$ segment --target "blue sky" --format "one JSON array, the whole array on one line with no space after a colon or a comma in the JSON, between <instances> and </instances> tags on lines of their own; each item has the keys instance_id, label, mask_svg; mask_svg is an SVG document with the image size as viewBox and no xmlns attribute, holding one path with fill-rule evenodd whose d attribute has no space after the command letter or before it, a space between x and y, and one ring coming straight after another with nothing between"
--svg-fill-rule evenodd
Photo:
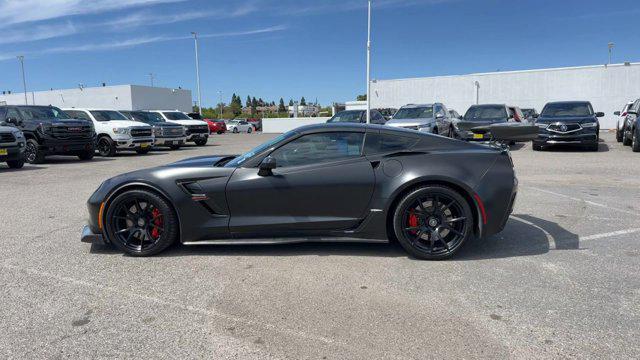
<instances>
[{"instance_id":1,"label":"blue sky","mask_svg":"<svg viewBox=\"0 0 640 360\"><path fill-rule=\"evenodd\" d=\"M220 90L226 103L234 92L245 98L248 94L268 100L305 96L309 100L324 103L351 100L365 91L366 0L238 0L232 1L198 0L0 0L0 90L22 91L17 55L25 54L29 90L110 84L149 84L149 73L155 73L157 86L195 88L194 55L190 31L201 33L200 51L203 100L205 106L216 105ZM640 61L640 38L636 19L640 14L640 3L636 0L603 1L589 0L374 0L372 78L382 79L581 65L604 64L607 60L607 42L615 42L613 62Z\"/></svg>"}]
</instances>

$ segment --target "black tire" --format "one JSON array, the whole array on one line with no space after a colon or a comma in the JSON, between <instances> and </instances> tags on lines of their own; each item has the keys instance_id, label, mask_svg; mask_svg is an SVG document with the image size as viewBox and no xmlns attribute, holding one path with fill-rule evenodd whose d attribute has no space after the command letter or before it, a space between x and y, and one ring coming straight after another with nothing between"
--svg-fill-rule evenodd
<instances>
[{"instance_id":1,"label":"black tire","mask_svg":"<svg viewBox=\"0 0 640 360\"><path fill-rule=\"evenodd\" d=\"M181 145L171 145L170 148L172 150L179 150L181 147Z\"/></svg>"},{"instance_id":2,"label":"black tire","mask_svg":"<svg viewBox=\"0 0 640 360\"><path fill-rule=\"evenodd\" d=\"M26 142L25 154L24 156L26 161L31 164L40 164L44 162L45 156L44 152L39 149L39 145L37 141L33 139L28 139Z\"/></svg>"},{"instance_id":3,"label":"black tire","mask_svg":"<svg viewBox=\"0 0 640 360\"><path fill-rule=\"evenodd\" d=\"M248 128L247 133L249 133L249 134L253 132L253 130L250 126L250 128Z\"/></svg>"},{"instance_id":4,"label":"black tire","mask_svg":"<svg viewBox=\"0 0 640 360\"><path fill-rule=\"evenodd\" d=\"M452 257L472 235L474 225L473 214L467 201L456 191L446 186L423 186L412 191L403 197L394 210L393 225L394 234L403 248L413 257L426 260L438 260Z\"/></svg>"},{"instance_id":5,"label":"black tire","mask_svg":"<svg viewBox=\"0 0 640 360\"><path fill-rule=\"evenodd\" d=\"M533 144L532 147L534 151L542 151L542 147L541 145Z\"/></svg>"},{"instance_id":6,"label":"black tire","mask_svg":"<svg viewBox=\"0 0 640 360\"><path fill-rule=\"evenodd\" d=\"M25 163L24 159L19 159L21 160L17 160L7 161L7 163L8 167L12 169L22 169Z\"/></svg>"},{"instance_id":7,"label":"black tire","mask_svg":"<svg viewBox=\"0 0 640 360\"><path fill-rule=\"evenodd\" d=\"M454 130L452 126L450 128L449 126L449 130L447 136L447 137L452 138L454 138L455 137L454 132Z\"/></svg>"},{"instance_id":8,"label":"black tire","mask_svg":"<svg viewBox=\"0 0 640 360\"><path fill-rule=\"evenodd\" d=\"M139 257L150 256L160 253L176 241L179 233L179 229L177 217L171 205L165 199L153 192L145 190L129 190L117 196L107 207L104 220L107 239L119 249L129 255Z\"/></svg>"},{"instance_id":9,"label":"black tire","mask_svg":"<svg viewBox=\"0 0 640 360\"><path fill-rule=\"evenodd\" d=\"M207 144L208 140L208 138L203 138L205 139L200 138L194 141L197 146L205 146Z\"/></svg>"},{"instance_id":10,"label":"black tire","mask_svg":"<svg viewBox=\"0 0 640 360\"><path fill-rule=\"evenodd\" d=\"M225 132L221 131L218 131L217 134L219 135L221 135Z\"/></svg>"},{"instance_id":11,"label":"black tire","mask_svg":"<svg viewBox=\"0 0 640 360\"><path fill-rule=\"evenodd\" d=\"M623 146L631 146L632 144L632 139L628 138L624 132L623 133L623 138L622 142Z\"/></svg>"},{"instance_id":12,"label":"black tire","mask_svg":"<svg viewBox=\"0 0 640 360\"><path fill-rule=\"evenodd\" d=\"M632 145L631 145L633 153L634 152L640 152L640 136L638 133L640 130L640 128L635 128L637 129L634 129L632 135Z\"/></svg>"},{"instance_id":13,"label":"black tire","mask_svg":"<svg viewBox=\"0 0 640 360\"><path fill-rule=\"evenodd\" d=\"M619 128L619 124L616 129L616 141L619 142L619 143L623 141L623 131Z\"/></svg>"},{"instance_id":14,"label":"black tire","mask_svg":"<svg viewBox=\"0 0 640 360\"><path fill-rule=\"evenodd\" d=\"M78 155L78 157L80 160L84 160L86 161L91 160L94 158L95 154L95 150L93 148L92 150L83 152Z\"/></svg>"},{"instance_id":15,"label":"black tire","mask_svg":"<svg viewBox=\"0 0 640 360\"><path fill-rule=\"evenodd\" d=\"M104 137L99 138L97 144L97 149L100 156L105 157L111 157L115 156L117 152L116 145L113 141L112 139L107 136L102 136Z\"/></svg>"},{"instance_id":16,"label":"black tire","mask_svg":"<svg viewBox=\"0 0 640 360\"><path fill-rule=\"evenodd\" d=\"M136 153L140 155L145 155L149 153L151 149L150 147L146 148L138 148L136 149Z\"/></svg>"},{"instance_id":17,"label":"black tire","mask_svg":"<svg viewBox=\"0 0 640 360\"><path fill-rule=\"evenodd\" d=\"M599 150L599 144L597 143L593 144L592 144L588 146L588 150L594 152L598 152Z\"/></svg>"},{"instance_id":18,"label":"black tire","mask_svg":"<svg viewBox=\"0 0 640 360\"><path fill-rule=\"evenodd\" d=\"M234 128L232 132L236 134L239 133L239 129L237 128L238 127Z\"/></svg>"}]
</instances>

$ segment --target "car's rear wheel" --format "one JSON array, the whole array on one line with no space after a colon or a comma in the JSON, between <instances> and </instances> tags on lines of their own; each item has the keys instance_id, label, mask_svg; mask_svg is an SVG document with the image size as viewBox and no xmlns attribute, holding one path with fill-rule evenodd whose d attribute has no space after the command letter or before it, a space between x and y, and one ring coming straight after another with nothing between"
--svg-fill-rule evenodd
<instances>
[{"instance_id":1,"label":"car's rear wheel","mask_svg":"<svg viewBox=\"0 0 640 360\"><path fill-rule=\"evenodd\" d=\"M237 127L232 129L234 130L232 132L237 134L238 132L239 134L239 131Z\"/></svg>"},{"instance_id":2,"label":"car's rear wheel","mask_svg":"<svg viewBox=\"0 0 640 360\"><path fill-rule=\"evenodd\" d=\"M105 227L108 239L112 243L119 249L132 256L150 256L159 253L175 242L178 237L178 223L177 218L170 204L163 198L152 192L144 190L129 190L117 196L108 207L105 216Z\"/></svg>"},{"instance_id":3,"label":"car's rear wheel","mask_svg":"<svg viewBox=\"0 0 640 360\"><path fill-rule=\"evenodd\" d=\"M7 165L12 169L19 169L23 167L25 162L22 158L21 160L17 160L7 161Z\"/></svg>"},{"instance_id":4,"label":"car's rear wheel","mask_svg":"<svg viewBox=\"0 0 640 360\"><path fill-rule=\"evenodd\" d=\"M253 130L250 126L247 131L248 134L249 132L249 134L253 132Z\"/></svg>"},{"instance_id":5,"label":"car's rear wheel","mask_svg":"<svg viewBox=\"0 0 640 360\"><path fill-rule=\"evenodd\" d=\"M622 142L623 140L623 132L618 125L616 129L616 141L618 142Z\"/></svg>"},{"instance_id":6,"label":"car's rear wheel","mask_svg":"<svg viewBox=\"0 0 640 360\"><path fill-rule=\"evenodd\" d=\"M632 151L635 152L640 152L640 138L639 140L640 135L638 133L640 130L640 128L637 128L633 130L632 145Z\"/></svg>"},{"instance_id":7,"label":"car's rear wheel","mask_svg":"<svg viewBox=\"0 0 640 360\"><path fill-rule=\"evenodd\" d=\"M622 144L625 146L631 146L632 144L632 139L628 138L625 132L623 132L623 137Z\"/></svg>"},{"instance_id":8,"label":"car's rear wheel","mask_svg":"<svg viewBox=\"0 0 640 360\"><path fill-rule=\"evenodd\" d=\"M111 157L115 156L117 151L115 143L108 137L107 136L103 136L98 140L97 147L99 155L103 157Z\"/></svg>"},{"instance_id":9,"label":"car's rear wheel","mask_svg":"<svg viewBox=\"0 0 640 360\"><path fill-rule=\"evenodd\" d=\"M195 140L195 144L198 146L205 146L207 144L208 140L208 138L202 138Z\"/></svg>"},{"instance_id":10,"label":"car's rear wheel","mask_svg":"<svg viewBox=\"0 0 640 360\"><path fill-rule=\"evenodd\" d=\"M411 192L402 198L394 212L394 232L399 242L406 251L413 256L420 259L433 260L444 259L454 255L472 235L473 225L473 215L470 207L466 200L457 192L450 188L442 186L425 186Z\"/></svg>"}]
</instances>

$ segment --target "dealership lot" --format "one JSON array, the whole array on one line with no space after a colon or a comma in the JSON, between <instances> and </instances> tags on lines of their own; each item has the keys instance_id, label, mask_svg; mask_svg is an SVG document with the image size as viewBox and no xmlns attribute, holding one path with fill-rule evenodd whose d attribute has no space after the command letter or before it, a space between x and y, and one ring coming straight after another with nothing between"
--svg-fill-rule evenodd
<instances>
[{"instance_id":1,"label":"dealership lot","mask_svg":"<svg viewBox=\"0 0 640 360\"><path fill-rule=\"evenodd\" d=\"M616 142L612 133L604 133L598 154L563 148L534 153L530 144L515 146L512 153L521 185L515 211L504 232L487 239L470 243L453 260L437 262L411 260L398 246L374 244L309 244L272 246L176 247L153 258L130 258L112 250L79 242L80 230L87 216L85 202L103 180L120 173L201 155L240 153L274 136L266 134L214 135L205 148L189 146L177 152L155 151L147 156L123 155L86 162L61 157L17 171L1 168L0 268L0 330L0 353L5 357L136 357L140 354L156 358L418 358L553 357L639 358L640 300L640 155Z\"/></svg>"}]
</instances>

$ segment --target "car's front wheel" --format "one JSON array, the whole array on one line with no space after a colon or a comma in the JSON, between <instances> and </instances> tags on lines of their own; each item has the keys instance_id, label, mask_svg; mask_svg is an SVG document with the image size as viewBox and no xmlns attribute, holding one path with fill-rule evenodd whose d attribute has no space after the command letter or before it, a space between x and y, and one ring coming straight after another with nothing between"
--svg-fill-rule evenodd
<instances>
[{"instance_id":1,"label":"car's front wheel","mask_svg":"<svg viewBox=\"0 0 640 360\"><path fill-rule=\"evenodd\" d=\"M112 157L116 155L117 150L116 145L109 137L105 136L103 136L98 140L97 147L99 155L103 157Z\"/></svg>"},{"instance_id":2,"label":"car's front wheel","mask_svg":"<svg viewBox=\"0 0 640 360\"><path fill-rule=\"evenodd\" d=\"M632 145L632 151L635 152L640 152L640 135L638 134L640 130L640 128L637 128L633 130L632 142L631 147Z\"/></svg>"},{"instance_id":3,"label":"car's front wheel","mask_svg":"<svg viewBox=\"0 0 640 360\"><path fill-rule=\"evenodd\" d=\"M457 192L450 188L442 186L425 186L412 191L401 199L394 212L393 225L395 235L402 247L410 254L416 258L430 260L444 259L454 255L473 234L473 215L470 207L466 200Z\"/></svg>"},{"instance_id":4,"label":"car's front wheel","mask_svg":"<svg viewBox=\"0 0 640 360\"><path fill-rule=\"evenodd\" d=\"M105 229L108 240L121 250L132 256L150 256L161 252L175 242L178 237L178 220L170 204L163 198L155 193L144 190L129 190L117 196L109 205L105 214Z\"/></svg>"}]
</instances>

